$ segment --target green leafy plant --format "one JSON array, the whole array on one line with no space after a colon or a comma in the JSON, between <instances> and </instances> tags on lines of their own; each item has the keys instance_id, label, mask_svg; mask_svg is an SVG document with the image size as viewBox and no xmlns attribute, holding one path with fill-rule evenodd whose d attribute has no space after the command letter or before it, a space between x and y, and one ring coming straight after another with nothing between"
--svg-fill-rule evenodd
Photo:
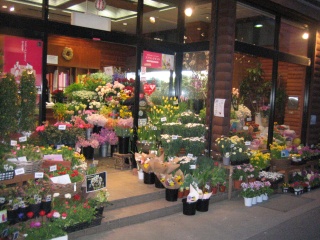
<instances>
[{"instance_id":1,"label":"green leafy plant","mask_svg":"<svg viewBox=\"0 0 320 240\"><path fill-rule=\"evenodd\" d=\"M214 166L213 170L212 171L211 182L211 186L216 186L220 184L222 184L227 181L226 180L227 176L226 169L220 166Z\"/></svg>"},{"instance_id":2,"label":"green leafy plant","mask_svg":"<svg viewBox=\"0 0 320 240\"><path fill-rule=\"evenodd\" d=\"M0 133L1 139L7 141L9 140L11 134L17 131L18 127L18 119L19 103L18 88L15 80L14 75L7 73L4 78L0 78Z\"/></svg>"},{"instance_id":3,"label":"green leafy plant","mask_svg":"<svg viewBox=\"0 0 320 240\"><path fill-rule=\"evenodd\" d=\"M36 108L36 104L37 90L35 84L35 77L33 72L29 70L26 70L22 72L22 73L20 85L20 93L21 101L19 115L19 130L22 131L32 131L36 128L36 123L34 115Z\"/></svg>"}]
</instances>

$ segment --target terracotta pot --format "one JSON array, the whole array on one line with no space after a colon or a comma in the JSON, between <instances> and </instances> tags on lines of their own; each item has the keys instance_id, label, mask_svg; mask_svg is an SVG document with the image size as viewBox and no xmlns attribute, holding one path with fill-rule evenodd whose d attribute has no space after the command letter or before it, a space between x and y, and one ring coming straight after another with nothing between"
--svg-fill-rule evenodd
<instances>
[{"instance_id":1,"label":"terracotta pot","mask_svg":"<svg viewBox=\"0 0 320 240\"><path fill-rule=\"evenodd\" d=\"M250 182L255 182L256 180L256 178L248 178L247 181Z\"/></svg>"},{"instance_id":2,"label":"terracotta pot","mask_svg":"<svg viewBox=\"0 0 320 240\"><path fill-rule=\"evenodd\" d=\"M216 187L212 187L212 194L217 194L217 192L218 188Z\"/></svg>"},{"instance_id":3,"label":"terracotta pot","mask_svg":"<svg viewBox=\"0 0 320 240\"><path fill-rule=\"evenodd\" d=\"M189 189L185 189L184 192L184 196L189 196L187 195L191 192L190 191Z\"/></svg>"},{"instance_id":4,"label":"terracotta pot","mask_svg":"<svg viewBox=\"0 0 320 240\"><path fill-rule=\"evenodd\" d=\"M237 190L241 189L241 186L242 180L233 180L233 185L234 189L238 189Z\"/></svg>"},{"instance_id":5,"label":"terracotta pot","mask_svg":"<svg viewBox=\"0 0 320 240\"><path fill-rule=\"evenodd\" d=\"M184 194L184 191L180 191L180 189L178 193L178 198L183 198Z\"/></svg>"},{"instance_id":6,"label":"terracotta pot","mask_svg":"<svg viewBox=\"0 0 320 240\"><path fill-rule=\"evenodd\" d=\"M225 192L226 188L226 186L222 185L220 186L219 187L219 191L221 192Z\"/></svg>"}]
</instances>

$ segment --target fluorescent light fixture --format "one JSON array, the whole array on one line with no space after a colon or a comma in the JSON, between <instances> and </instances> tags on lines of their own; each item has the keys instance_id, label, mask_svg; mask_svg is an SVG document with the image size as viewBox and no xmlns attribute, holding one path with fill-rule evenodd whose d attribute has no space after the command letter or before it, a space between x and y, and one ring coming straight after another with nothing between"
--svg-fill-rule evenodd
<instances>
[{"instance_id":1,"label":"fluorescent light fixture","mask_svg":"<svg viewBox=\"0 0 320 240\"><path fill-rule=\"evenodd\" d=\"M10 10L12 13L15 9L14 6L10 7L9 11Z\"/></svg>"},{"instance_id":2,"label":"fluorescent light fixture","mask_svg":"<svg viewBox=\"0 0 320 240\"><path fill-rule=\"evenodd\" d=\"M253 26L256 28L262 28L263 26L263 24L257 24Z\"/></svg>"},{"instance_id":3,"label":"fluorescent light fixture","mask_svg":"<svg viewBox=\"0 0 320 240\"><path fill-rule=\"evenodd\" d=\"M165 8L158 11L161 12L171 10L177 8L175 7L168 7L170 8Z\"/></svg>"}]
</instances>

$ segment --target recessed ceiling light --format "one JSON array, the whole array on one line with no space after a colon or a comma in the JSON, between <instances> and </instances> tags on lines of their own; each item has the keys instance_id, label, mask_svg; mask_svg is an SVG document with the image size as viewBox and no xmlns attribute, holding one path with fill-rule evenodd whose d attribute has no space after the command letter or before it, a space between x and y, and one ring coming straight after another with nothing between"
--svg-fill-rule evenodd
<instances>
[{"instance_id":1,"label":"recessed ceiling light","mask_svg":"<svg viewBox=\"0 0 320 240\"><path fill-rule=\"evenodd\" d=\"M13 5L11 8L10 6L10 11L14 11L15 9Z\"/></svg>"},{"instance_id":2,"label":"recessed ceiling light","mask_svg":"<svg viewBox=\"0 0 320 240\"><path fill-rule=\"evenodd\" d=\"M261 24L257 24L253 26L256 28L262 28L264 26Z\"/></svg>"},{"instance_id":3,"label":"recessed ceiling light","mask_svg":"<svg viewBox=\"0 0 320 240\"><path fill-rule=\"evenodd\" d=\"M122 24L125 26L127 26L127 23L125 22Z\"/></svg>"},{"instance_id":4,"label":"recessed ceiling light","mask_svg":"<svg viewBox=\"0 0 320 240\"><path fill-rule=\"evenodd\" d=\"M156 20L155 17L150 17L149 19L150 23L155 23Z\"/></svg>"},{"instance_id":5,"label":"recessed ceiling light","mask_svg":"<svg viewBox=\"0 0 320 240\"><path fill-rule=\"evenodd\" d=\"M306 31L302 36L303 39L308 39L309 37L309 35Z\"/></svg>"},{"instance_id":6,"label":"recessed ceiling light","mask_svg":"<svg viewBox=\"0 0 320 240\"><path fill-rule=\"evenodd\" d=\"M2 8L6 9L9 8L5 5L3 5Z\"/></svg>"},{"instance_id":7,"label":"recessed ceiling light","mask_svg":"<svg viewBox=\"0 0 320 240\"><path fill-rule=\"evenodd\" d=\"M202 29L199 27L196 29L199 31Z\"/></svg>"},{"instance_id":8,"label":"recessed ceiling light","mask_svg":"<svg viewBox=\"0 0 320 240\"><path fill-rule=\"evenodd\" d=\"M193 11L191 7L189 7L184 10L186 11L184 11L186 16L190 17L192 15Z\"/></svg>"}]
</instances>

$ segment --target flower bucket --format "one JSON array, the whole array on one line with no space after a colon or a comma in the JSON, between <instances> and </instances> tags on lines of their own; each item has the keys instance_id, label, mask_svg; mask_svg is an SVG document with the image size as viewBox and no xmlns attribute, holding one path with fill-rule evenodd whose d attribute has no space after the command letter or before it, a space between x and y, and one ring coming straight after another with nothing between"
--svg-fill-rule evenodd
<instances>
[{"instance_id":1,"label":"flower bucket","mask_svg":"<svg viewBox=\"0 0 320 240\"><path fill-rule=\"evenodd\" d=\"M155 187L158 188L164 188L163 184L161 182L155 174Z\"/></svg>"},{"instance_id":2,"label":"flower bucket","mask_svg":"<svg viewBox=\"0 0 320 240\"><path fill-rule=\"evenodd\" d=\"M118 149L120 154L128 154L129 152L129 143L130 137L118 137Z\"/></svg>"},{"instance_id":3,"label":"flower bucket","mask_svg":"<svg viewBox=\"0 0 320 240\"><path fill-rule=\"evenodd\" d=\"M258 204L257 203L257 197L253 197L252 200L252 205Z\"/></svg>"},{"instance_id":4,"label":"flower bucket","mask_svg":"<svg viewBox=\"0 0 320 240\"><path fill-rule=\"evenodd\" d=\"M252 198L244 198L244 205L247 207L251 207L252 205Z\"/></svg>"},{"instance_id":5,"label":"flower bucket","mask_svg":"<svg viewBox=\"0 0 320 240\"><path fill-rule=\"evenodd\" d=\"M257 196L257 203L259 203L263 202L263 200L262 195L258 195L260 196Z\"/></svg>"},{"instance_id":6,"label":"flower bucket","mask_svg":"<svg viewBox=\"0 0 320 240\"><path fill-rule=\"evenodd\" d=\"M230 157L223 157L223 165L227 166L230 165Z\"/></svg>"},{"instance_id":7,"label":"flower bucket","mask_svg":"<svg viewBox=\"0 0 320 240\"><path fill-rule=\"evenodd\" d=\"M111 157L111 145L107 143L105 143L101 145L99 149L99 153L100 157Z\"/></svg>"},{"instance_id":8,"label":"flower bucket","mask_svg":"<svg viewBox=\"0 0 320 240\"><path fill-rule=\"evenodd\" d=\"M144 180L144 172L142 171L138 171L138 179L140 180Z\"/></svg>"},{"instance_id":9,"label":"flower bucket","mask_svg":"<svg viewBox=\"0 0 320 240\"><path fill-rule=\"evenodd\" d=\"M178 197L178 193L179 189L166 189L165 194L165 196L166 200L172 202L177 201Z\"/></svg>"},{"instance_id":10,"label":"flower bucket","mask_svg":"<svg viewBox=\"0 0 320 240\"><path fill-rule=\"evenodd\" d=\"M90 146L86 147L82 147L82 153L85 157L87 159L91 159L89 160L93 159L94 155L94 148L93 148Z\"/></svg>"},{"instance_id":11,"label":"flower bucket","mask_svg":"<svg viewBox=\"0 0 320 240\"><path fill-rule=\"evenodd\" d=\"M209 206L210 198L208 199L198 199L197 203L196 210L200 212L207 212L209 208Z\"/></svg>"},{"instance_id":12,"label":"flower bucket","mask_svg":"<svg viewBox=\"0 0 320 240\"><path fill-rule=\"evenodd\" d=\"M233 185L234 189L238 189L237 190L241 189L241 185L242 181L240 180L233 180Z\"/></svg>"},{"instance_id":13,"label":"flower bucket","mask_svg":"<svg viewBox=\"0 0 320 240\"><path fill-rule=\"evenodd\" d=\"M147 184L154 184L155 182L155 174L152 172L149 173L143 172L144 176L144 183Z\"/></svg>"},{"instance_id":14,"label":"flower bucket","mask_svg":"<svg viewBox=\"0 0 320 240\"><path fill-rule=\"evenodd\" d=\"M90 137L92 133L93 129L91 128L86 128L86 139L87 141Z\"/></svg>"},{"instance_id":15,"label":"flower bucket","mask_svg":"<svg viewBox=\"0 0 320 240\"><path fill-rule=\"evenodd\" d=\"M183 204L183 214L186 215L195 215L196 211L197 201L195 202L187 202L187 199L186 198L182 200Z\"/></svg>"},{"instance_id":16,"label":"flower bucket","mask_svg":"<svg viewBox=\"0 0 320 240\"><path fill-rule=\"evenodd\" d=\"M262 197L263 201L267 201L268 199L268 195L266 193L262 195Z\"/></svg>"}]
</instances>

